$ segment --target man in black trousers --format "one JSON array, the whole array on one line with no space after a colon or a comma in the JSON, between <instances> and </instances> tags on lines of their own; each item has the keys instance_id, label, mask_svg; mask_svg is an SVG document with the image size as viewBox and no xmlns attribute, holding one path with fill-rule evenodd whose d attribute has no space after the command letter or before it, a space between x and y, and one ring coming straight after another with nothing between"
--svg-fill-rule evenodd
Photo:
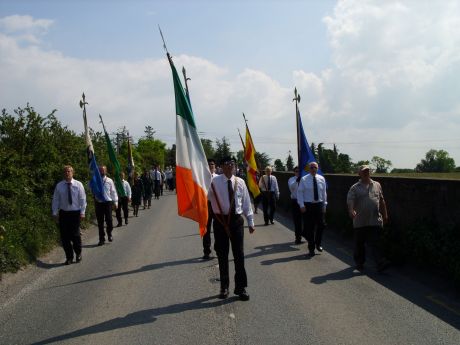
<instances>
[{"instance_id":1,"label":"man in black trousers","mask_svg":"<svg viewBox=\"0 0 460 345\"><path fill-rule=\"evenodd\" d=\"M327 203L326 183L324 177L317 174L318 168L318 164L315 162L309 162L309 173L301 178L297 192L297 201L299 205L301 213L303 214L304 227L304 231L308 244L309 256L311 257L315 255L315 247L319 252L323 252L322 243L322 236L325 225L324 221Z\"/></svg>"},{"instance_id":2,"label":"man in black trousers","mask_svg":"<svg viewBox=\"0 0 460 345\"><path fill-rule=\"evenodd\" d=\"M99 166L99 170L102 178L103 184L103 191L105 200L99 200L95 197L95 211L98 225L99 233L99 239L98 246L105 245L104 219L107 225L106 227L107 237L109 242L113 241L112 233L113 227L112 212L112 208L116 209L118 205L118 197L115 186L113 180L106 176L107 170L106 166Z\"/></svg>"},{"instance_id":3,"label":"man in black trousers","mask_svg":"<svg viewBox=\"0 0 460 345\"><path fill-rule=\"evenodd\" d=\"M211 259L211 232L213 220L214 215L213 214L211 203L208 197L208 214L207 231L203 237L202 241L203 243L203 260L207 260ZM208 165L211 173L211 177L213 178L218 175L216 173L215 159L208 159Z\"/></svg>"},{"instance_id":4,"label":"man in black trousers","mask_svg":"<svg viewBox=\"0 0 460 345\"><path fill-rule=\"evenodd\" d=\"M73 166L67 165L63 168L64 179L57 184L54 191L52 202L52 213L54 218L59 225L60 234L63 248L66 255L65 265L70 265L73 261L75 251L76 262L80 262L82 258L81 254L82 248L80 230L80 222L85 216L86 204L86 194L83 186L81 182L73 179Z\"/></svg>"},{"instance_id":5,"label":"man in black trousers","mask_svg":"<svg viewBox=\"0 0 460 345\"><path fill-rule=\"evenodd\" d=\"M230 157L226 157L222 161L223 174L216 176L212 181L209 193L209 197L215 217L213 226L215 239L215 247L219 263L220 280L221 286L219 298L224 299L228 297L229 291L229 266L228 262L229 246L231 244L234 259L235 269L235 285L234 294L238 295L241 301L245 301L249 300L249 295L246 291L247 283L247 277L244 262L244 221L242 214L246 217L249 227L249 232L253 233L255 230L254 226L253 213L248 190L243 179L234 176L235 164L235 160Z\"/></svg>"}]
</instances>

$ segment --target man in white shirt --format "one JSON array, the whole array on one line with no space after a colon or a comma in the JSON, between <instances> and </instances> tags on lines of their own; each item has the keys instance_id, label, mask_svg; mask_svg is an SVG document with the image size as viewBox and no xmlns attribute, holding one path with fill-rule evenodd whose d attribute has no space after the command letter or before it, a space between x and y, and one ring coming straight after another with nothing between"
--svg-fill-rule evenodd
<instances>
[{"instance_id":1,"label":"man in white shirt","mask_svg":"<svg viewBox=\"0 0 460 345\"><path fill-rule=\"evenodd\" d=\"M249 232L252 233L255 231L254 225L253 212L250 200L249 193L244 180L233 175L235 167L235 160L230 157L226 157L222 161L223 174L213 178L209 193L209 197L215 217L213 226L215 239L215 249L218 256L221 288L219 298L223 299L228 297L229 291L229 269L228 265L229 241L231 243L235 267L235 288L234 293L239 296L240 300L245 301L249 300L249 296L246 291L247 283L247 277L244 262L244 221L242 214L246 217L249 227Z\"/></svg>"},{"instance_id":2,"label":"man in white shirt","mask_svg":"<svg viewBox=\"0 0 460 345\"><path fill-rule=\"evenodd\" d=\"M259 187L262 195L262 199L264 219L265 225L268 225L269 220L271 224L274 224L274 216L276 209L276 202L279 198L279 194L280 194L276 177L272 175L272 168L268 165L265 170L265 175L260 178L259 183Z\"/></svg>"},{"instance_id":3,"label":"man in white shirt","mask_svg":"<svg viewBox=\"0 0 460 345\"><path fill-rule=\"evenodd\" d=\"M203 237L202 241L203 245L203 260L208 260L212 258L210 256L211 252L211 232L213 220L213 216L214 217L211 204L209 200L209 194L208 196L208 216L207 231ZM216 171L215 160L213 159L208 159L208 164L211 174L212 178L213 178L217 176Z\"/></svg>"},{"instance_id":4,"label":"man in white shirt","mask_svg":"<svg viewBox=\"0 0 460 345\"><path fill-rule=\"evenodd\" d=\"M65 252L66 258L65 264L69 266L73 261L75 251L76 262L82 261L82 248L80 230L80 223L84 218L87 204L86 199L86 194L82 183L73 178L73 166L67 165L63 168L64 180L59 182L55 188L52 201L52 214L54 218L59 225L60 235L63 248Z\"/></svg>"},{"instance_id":5,"label":"man in white shirt","mask_svg":"<svg viewBox=\"0 0 460 345\"><path fill-rule=\"evenodd\" d=\"M129 210L128 207L129 203L131 200L131 188L129 184L125 179L125 173L121 171L121 176L123 187L125 192L125 196L120 197L118 202L118 206L116 210L116 217L118 222L117 227L121 227L122 225L122 219L121 212L123 209L123 214L125 221L126 226L128 223Z\"/></svg>"},{"instance_id":6,"label":"man in white shirt","mask_svg":"<svg viewBox=\"0 0 460 345\"><path fill-rule=\"evenodd\" d=\"M307 254L311 257L315 255L315 247L320 252L324 251L321 245L323 231L325 226L324 219L327 203L326 183L323 176L317 174L318 168L318 164L315 162L309 162L309 174L304 176L300 181L297 192L297 200L300 210L303 215L304 227L304 231L308 244L309 253Z\"/></svg>"},{"instance_id":7,"label":"man in white shirt","mask_svg":"<svg viewBox=\"0 0 460 345\"><path fill-rule=\"evenodd\" d=\"M113 228L112 213L112 208L116 209L118 206L118 197L115 186L113 180L106 176L107 170L106 166L101 165L99 168L103 183L103 191L105 200L98 200L95 196L95 211L98 225L99 233L99 241L98 246L105 245L104 219L106 223L106 229L108 241L111 242L113 241L112 232Z\"/></svg>"},{"instance_id":8,"label":"man in white shirt","mask_svg":"<svg viewBox=\"0 0 460 345\"><path fill-rule=\"evenodd\" d=\"M295 244L300 244L302 243L301 239L302 235L302 215L300 211L300 208L297 201L297 191L300 181L300 177L299 168L296 166L294 169L294 173L295 175L288 180L288 185L291 195L291 210L294 224L295 232Z\"/></svg>"}]
</instances>

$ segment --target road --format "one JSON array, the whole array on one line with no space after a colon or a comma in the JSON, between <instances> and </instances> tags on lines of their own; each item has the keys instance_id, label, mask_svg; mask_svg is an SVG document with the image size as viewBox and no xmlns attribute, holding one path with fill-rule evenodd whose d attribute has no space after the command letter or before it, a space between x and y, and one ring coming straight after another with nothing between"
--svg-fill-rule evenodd
<instances>
[{"instance_id":1,"label":"road","mask_svg":"<svg viewBox=\"0 0 460 345\"><path fill-rule=\"evenodd\" d=\"M97 230L93 227L84 234L83 262L67 266L62 265L64 252L59 248L37 262L37 266L29 267L15 275L6 275L0 285L0 344L201 344L460 344L460 305L457 298L440 293L433 283L426 284L406 276L404 271L391 268L382 275L370 269L363 274L353 270L349 248L331 234L326 236L323 253L310 259L306 257L306 244L293 245L294 236L287 219L278 216L275 225L257 226L254 234L245 233L246 270L248 274L250 301L244 303L232 295L226 300L218 300L219 289L217 259L201 261L202 247L196 223L177 216L175 194L167 194L158 201L153 199L153 209L141 211L139 217L130 219L130 225L114 229L114 242L97 248ZM263 224L262 216L258 213L255 224Z\"/></svg>"}]
</instances>

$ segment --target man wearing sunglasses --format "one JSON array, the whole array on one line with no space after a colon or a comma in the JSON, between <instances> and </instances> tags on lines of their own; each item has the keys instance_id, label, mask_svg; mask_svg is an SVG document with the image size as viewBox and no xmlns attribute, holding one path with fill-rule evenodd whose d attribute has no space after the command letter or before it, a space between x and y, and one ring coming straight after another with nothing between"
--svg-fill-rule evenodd
<instances>
[{"instance_id":1,"label":"man wearing sunglasses","mask_svg":"<svg viewBox=\"0 0 460 345\"><path fill-rule=\"evenodd\" d=\"M300 210L303 215L304 227L304 231L308 244L309 256L311 257L315 255L315 247L320 252L324 251L321 245L323 231L325 226L324 219L327 203L326 183L323 176L317 174L318 168L318 164L315 162L309 162L309 174L305 175L300 181L297 193L297 200Z\"/></svg>"}]
</instances>

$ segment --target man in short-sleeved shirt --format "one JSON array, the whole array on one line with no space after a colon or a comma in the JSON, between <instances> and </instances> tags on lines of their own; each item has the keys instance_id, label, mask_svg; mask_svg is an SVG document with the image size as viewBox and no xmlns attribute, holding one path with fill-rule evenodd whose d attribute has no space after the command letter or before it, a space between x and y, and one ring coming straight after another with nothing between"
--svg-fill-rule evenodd
<instances>
[{"instance_id":1,"label":"man in short-sleeved shirt","mask_svg":"<svg viewBox=\"0 0 460 345\"><path fill-rule=\"evenodd\" d=\"M360 181L353 185L350 189L347 196L347 202L349 215L353 220L353 224L355 236L355 243L354 258L357 270L362 270L365 260L365 245L367 241L371 248L374 259L377 265L377 270L381 272L388 267L389 262L381 256L381 251L379 247L383 224L386 223L388 218L386 205L380 183L370 178L370 169L368 165L362 165L359 170Z\"/></svg>"}]
</instances>

